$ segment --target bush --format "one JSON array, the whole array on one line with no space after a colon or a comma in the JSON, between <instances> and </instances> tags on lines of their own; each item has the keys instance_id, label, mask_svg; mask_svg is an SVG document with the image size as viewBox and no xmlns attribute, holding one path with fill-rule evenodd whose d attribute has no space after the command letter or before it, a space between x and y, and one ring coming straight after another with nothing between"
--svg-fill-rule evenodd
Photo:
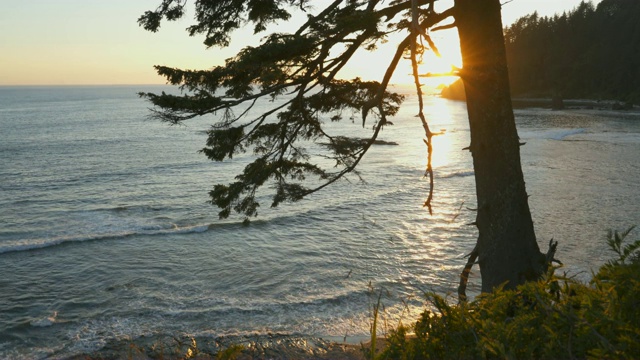
<instances>
[{"instance_id":1,"label":"bush","mask_svg":"<svg viewBox=\"0 0 640 360\"><path fill-rule=\"evenodd\" d=\"M393 359L567 359L579 358L610 359L640 358L640 240L628 245L622 244L630 229L622 233L614 232L609 233L608 245L619 256L602 266L589 283L582 283L565 276L557 276L554 268L540 281L527 283L514 290L499 289L491 293L481 295L471 302L451 305L442 297L432 293L426 295L432 310L425 310L419 320L411 327L400 327L391 332L388 339L389 345L379 357ZM415 335L407 335L412 329Z\"/></svg>"}]
</instances>

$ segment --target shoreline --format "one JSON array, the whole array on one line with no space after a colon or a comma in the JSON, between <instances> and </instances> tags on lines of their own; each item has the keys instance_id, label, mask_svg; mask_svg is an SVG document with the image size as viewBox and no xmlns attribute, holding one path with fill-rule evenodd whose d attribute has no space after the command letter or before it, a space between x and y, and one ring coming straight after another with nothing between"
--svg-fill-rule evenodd
<instances>
[{"instance_id":1,"label":"shoreline","mask_svg":"<svg viewBox=\"0 0 640 360\"><path fill-rule=\"evenodd\" d=\"M640 110L640 106L635 105L630 102L608 99L607 100L586 98L581 99L556 97L536 97L533 94L516 96L512 94L511 96L513 108L542 108L556 110L571 110L575 109L590 110L600 110L629 111ZM466 95L462 81L458 80L447 86L441 89L440 96L445 99L459 101L466 101Z\"/></svg>"},{"instance_id":2,"label":"shoreline","mask_svg":"<svg viewBox=\"0 0 640 360\"><path fill-rule=\"evenodd\" d=\"M623 103L619 101L611 100L572 99L562 99L562 107L558 108L554 108L554 99L547 98L512 97L512 103L514 108L541 108L557 110L602 110L629 111L640 110L640 107L634 105L629 103Z\"/></svg>"},{"instance_id":3,"label":"shoreline","mask_svg":"<svg viewBox=\"0 0 640 360\"><path fill-rule=\"evenodd\" d=\"M66 356L61 359L73 360L137 358L167 358L195 356L195 358L215 358L216 354L239 345L243 348L237 350L237 359L305 359L328 360L365 360L362 348L370 348L369 337L365 336L356 336L346 337L332 336L322 337L294 334L268 333L264 334L212 337L203 336L173 335L169 334L148 336L135 339L116 339L109 341L99 350ZM385 341L382 337L378 342L378 353L385 345Z\"/></svg>"},{"instance_id":4,"label":"shoreline","mask_svg":"<svg viewBox=\"0 0 640 360\"><path fill-rule=\"evenodd\" d=\"M562 99L562 106L558 107L554 107L554 99L548 98L512 97L512 105L514 109L538 108L552 110L596 110L609 111L632 112L640 112L640 106L613 100L570 99ZM447 96L440 93L439 97L448 100L465 102L465 98Z\"/></svg>"}]
</instances>

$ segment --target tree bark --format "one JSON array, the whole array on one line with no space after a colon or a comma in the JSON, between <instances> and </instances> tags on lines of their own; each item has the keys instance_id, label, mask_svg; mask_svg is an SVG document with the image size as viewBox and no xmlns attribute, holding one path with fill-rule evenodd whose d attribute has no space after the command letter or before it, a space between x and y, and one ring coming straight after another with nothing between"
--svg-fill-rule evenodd
<instances>
[{"instance_id":1,"label":"tree bark","mask_svg":"<svg viewBox=\"0 0 640 360\"><path fill-rule=\"evenodd\" d=\"M506 282L505 288L512 288L529 280L537 279L546 270L545 257L540 251L536 239L521 166L519 137L516 129L510 94L501 16L500 0L455 0L455 18L459 33L463 67L460 75L464 81L471 136L470 150L473 157L478 208L476 222L479 232L478 242L476 246L482 281L482 292L489 292Z\"/></svg>"}]
</instances>

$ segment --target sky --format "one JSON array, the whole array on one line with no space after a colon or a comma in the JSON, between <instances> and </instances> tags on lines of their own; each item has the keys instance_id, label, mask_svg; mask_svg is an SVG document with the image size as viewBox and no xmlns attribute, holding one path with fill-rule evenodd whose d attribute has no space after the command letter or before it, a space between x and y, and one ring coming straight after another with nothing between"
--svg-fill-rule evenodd
<instances>
[{"instance_id":1,"label":"sky","mask_svg":"<svg viewBox=\"0 0 640 360\"><path fill-rule=\"evenodd\" d=\"M164 23L158 33L149 33L138 26L137 19L143 12L157 8L159 0L0 0L0 85L70 85L161 84L166 82L154 72L153 65L162 65L190 69L204 69L223 64L224 59L231 57L242 47L257 40L251 31L239 31L233 36L230 48L205 48L202 37L189 37L184 29L192 23L191 15L176 22ZM523 16L537 11L540 16L548 16L575 8L581 0L503 0L503 24L508 25ZM388 58L382 50L374 57L369 54L358 54L361 58L360 65L345 69L346 76L376 77L384 68ZM457 65L455 35L452 30L435 33L434 38L446 58L434 69L438 70L451 64ZM595 5L601 0L591 0ZM367 67L363 69L361 63L366 63Z\"/></svg>"}]
</instances>

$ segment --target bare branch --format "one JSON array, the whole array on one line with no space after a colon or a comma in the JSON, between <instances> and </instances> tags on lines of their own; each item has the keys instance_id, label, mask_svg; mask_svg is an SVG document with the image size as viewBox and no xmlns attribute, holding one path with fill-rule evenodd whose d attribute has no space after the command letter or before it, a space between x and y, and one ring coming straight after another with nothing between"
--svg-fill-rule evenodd
<instances>
[{"instance_id":1,"label":"bare branch","mask_svg":"<svg viewBox=\"0 0 640 360\"><path fill-rule=\"evenodd\" d=\"M449 29L456 27L457 25L454 21L453 23L436 27L435 27L429 30L433 32L442 30Z\"/></svg>"},{"instance_id":2,"label":"bare branch","mask_svg":"<svg viewBox=\"0 0 640 360\"><path fill-rule=\"evenodd\" d=\"M478 251L476 246L470 254L466 264L460 276L460 280L458 290L458 298L460 303L466 302L467 298L466 291L468 280L469 275L472 268L475 263L478 256Z\"/></svg>"}]
</instances>

